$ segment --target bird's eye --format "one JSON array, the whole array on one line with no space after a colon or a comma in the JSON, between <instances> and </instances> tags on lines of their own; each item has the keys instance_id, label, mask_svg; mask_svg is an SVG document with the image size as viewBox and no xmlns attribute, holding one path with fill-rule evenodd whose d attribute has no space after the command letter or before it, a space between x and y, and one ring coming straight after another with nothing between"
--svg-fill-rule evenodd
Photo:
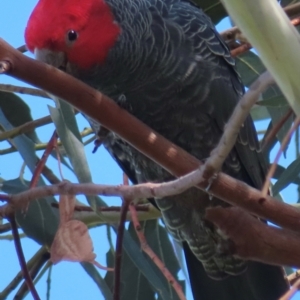
<instances>
[{"instance_id":1,"label":"bird's eye","mask_svg":"<svg viewBox=\"0 0 300 300\"><path fill-rule=\"evenodd\" d=\"M75 42L73 41L77 40L78 36L78 33L74 30L69 30L67 33L67 40L70 42Z\"/></svg>"}]
</instances>

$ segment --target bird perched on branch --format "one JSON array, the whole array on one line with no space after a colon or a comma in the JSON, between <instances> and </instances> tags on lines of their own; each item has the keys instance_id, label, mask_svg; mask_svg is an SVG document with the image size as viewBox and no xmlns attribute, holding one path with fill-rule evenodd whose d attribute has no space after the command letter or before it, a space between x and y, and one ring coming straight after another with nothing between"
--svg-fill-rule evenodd
<instances>
[{"instance_id":1,"label":"bird perched on branch","mask_svg":"<svg viewBox=\"0 0 300 300\"><path fill-rule=\"evenodd\" d=\"M207 159L222 135L225 125L238 101L245 91L235 68L235 62L211 21L202 10L187 0L40 0L29 19L25 34L26 43L29 50L35 53L37 58L47 63L60 68L107 95L136 117L162 135L200 160ZM210 199L206 193L195 188L191 188L182 194L154 200L160 209L167 228L174 238L183 243L194 298L208 300L212 299L273 300L278 299L288 288L281 268L256 262L247 262L229 253L222 253L218 244L226 242L215 226L204 219L206 207L219 206L229 206L217 198ZM236 144L224 163L222 171L257 188L261 188L264 179L265 169L252 120L249 116L240 131ZM106 131L104 145L123 170L134 183L168 181L174 178L161 167L140 153L114 133ZM94 129L98 131L102 126L90 120Z\"/></svg>"}]
</instances>

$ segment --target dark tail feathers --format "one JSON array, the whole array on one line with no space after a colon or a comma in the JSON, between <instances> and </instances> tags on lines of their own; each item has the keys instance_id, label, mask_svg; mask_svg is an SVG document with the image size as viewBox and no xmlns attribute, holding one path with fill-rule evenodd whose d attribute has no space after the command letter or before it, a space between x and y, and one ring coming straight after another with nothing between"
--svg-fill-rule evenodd
<instances>
[{"instance_id":1,"label":"dark tail feathers","mask_svg":"<svg viewBox=\"0 0 300 300\"><path fill-rule=\"evenodd\" d=\"M288 282L284 279L284 273L282 267L273 266L253 261L249 262L247 271L241 275L237 276L232 276L226 279L219 281L214 280L208 277L202 265L193 254L185 242L183 246L194 299L195 300L278 300L289 288Z\"/></svg>"}]
</instances>

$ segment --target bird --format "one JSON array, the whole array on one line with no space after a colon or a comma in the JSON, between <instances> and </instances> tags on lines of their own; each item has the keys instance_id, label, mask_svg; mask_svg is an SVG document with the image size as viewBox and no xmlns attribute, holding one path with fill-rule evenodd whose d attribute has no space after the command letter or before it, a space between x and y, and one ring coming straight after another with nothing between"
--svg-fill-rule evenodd
<instances>
[{"instance_id":1,"label":"bird","mask_svg":"<svg viewBox=\"0 0 300 300\"><path fill-rule=\"evenodd\" d=\"M236 105L244 93L244 88L229 49L218 33L210 18L196 4L187 0L39 0L28 21L25 31L25 39L27 47L37 59L61 69L113 99L118 105L160 134L201 161L208 158L223 134L225 125ZM225 207L230 206L216 197L212 198L205 192L193 187L178 195L155 199L153 204L160 209L165 226L172 237L183 245L194 299L222 299L269 300L277 299L289 288L281 267L268 265L260 262L246 261L232 254L221 252L219 245L229 243L216 227L205 219L206 208L218 206ZM235 145L222 166L223 172L258 189L262 187L266 169L252 119L249 115L241 128ZM173 181L173 176L157 164L139 152L120 137L93 120L89 119L93 130L100 133L104 146L133 183Z\"/></svg>"}]
</instances>

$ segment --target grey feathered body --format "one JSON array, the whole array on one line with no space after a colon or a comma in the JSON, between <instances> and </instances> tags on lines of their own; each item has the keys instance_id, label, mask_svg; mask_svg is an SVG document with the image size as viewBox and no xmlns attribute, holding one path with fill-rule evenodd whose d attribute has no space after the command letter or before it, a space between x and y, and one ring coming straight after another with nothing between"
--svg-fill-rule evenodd
<instances>
[{"instance_id":1,"label":"grey feathered body","mask_svg":"<svg viewBox=\"0 0 300 300\"><path fill-rule=\"evenodd\" d=\"M235 62L225 44L219 36L209 18L198 8L189 2L181 0L106 0L111 7L116 20L122 31L116 45L111 50L105 63L86 73L78 70L73 66L72 73L87 83L115 100L120 105L153 129L200 160L207 159L222 135L225 125L244 90L235 68ZM217 205L228 206L223 202L215 198L211 200L207 194L195 188L192 188L182 194L162 199L156 199L156 203L161 210L166 226L175 239L187 242L193 253L203 264L209 276L216 279L243 273L247 267L247 263L238 258L220 252L218 246L222 238L213 225L204 220L205 208ZM264 166L252 121L249 116L241 130L237 142L223 166L224 172L257 188L261 187L264 177ZM134 182L161 182L171 180L172 176L126 143L113 133L109 133L105 141L105 147ZM93 124L95 129L99 130L99 125Z\"/></svg>"}]
</instances>

